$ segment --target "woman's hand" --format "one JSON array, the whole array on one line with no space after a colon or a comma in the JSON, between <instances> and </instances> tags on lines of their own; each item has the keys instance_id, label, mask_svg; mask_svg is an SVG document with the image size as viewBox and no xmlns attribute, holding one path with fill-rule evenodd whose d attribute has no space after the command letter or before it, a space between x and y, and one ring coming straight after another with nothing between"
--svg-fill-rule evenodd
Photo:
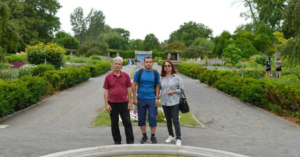
<instances>
[{"instance_id":1,"label":"woman's hand","mask_svg":"<svg viewBox=\"0 0 300 157\"><path fill-rule=\"evenodd\" d=\"M168 95L172 95L176 93L178 91L174 90L170 90L168 93Z\"/></svg>"}]
</instances>

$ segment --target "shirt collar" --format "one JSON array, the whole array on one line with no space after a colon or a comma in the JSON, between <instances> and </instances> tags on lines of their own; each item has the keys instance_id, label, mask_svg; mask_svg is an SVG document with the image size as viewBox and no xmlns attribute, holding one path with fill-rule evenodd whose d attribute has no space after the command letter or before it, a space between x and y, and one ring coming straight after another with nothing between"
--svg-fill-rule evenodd
<instances>
[{"instance_id":1,"label":"shirt collar","mask_svg":"<svg viewBox=\"0 0 300 157\"><path fill-rule=\"evenodd\" d=\"M119 77L123 76L122 75L122 71L120 71L120 73ZM118 77L118 76L114 74L114 70L112 73L113 73L113 76Z\"/></svg>"}]
</instances>

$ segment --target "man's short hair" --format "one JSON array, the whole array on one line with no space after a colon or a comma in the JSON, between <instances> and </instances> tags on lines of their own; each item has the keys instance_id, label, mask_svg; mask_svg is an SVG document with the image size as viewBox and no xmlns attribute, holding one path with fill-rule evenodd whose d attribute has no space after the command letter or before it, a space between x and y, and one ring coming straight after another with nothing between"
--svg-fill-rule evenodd
<instances>
[{"instance_id":1,"label":"man's short hair","mask_svg":"<svg viewBox=\"0 0 300 157\"><path fill-rule=\"evenodd\" d=\"M144 59L144 63L146 59L152 59L153 62L153 60L152 56L146 56Z\"/></svg>"},{"instance_id":2,"label":"man's short hair","mask_svg":"<svg viewBox=\"0 0 300 157\"><path fill-rule=\"evenodd\" d=\"M122 65L123 63L123 58L118 56L113 59L113 63L116 61L121 61Z\"/></svg>"}]
</instances>

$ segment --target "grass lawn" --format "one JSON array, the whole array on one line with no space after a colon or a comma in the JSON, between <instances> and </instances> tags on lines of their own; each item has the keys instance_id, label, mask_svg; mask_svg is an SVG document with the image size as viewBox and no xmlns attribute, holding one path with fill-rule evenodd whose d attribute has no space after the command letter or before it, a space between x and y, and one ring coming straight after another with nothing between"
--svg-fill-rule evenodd
<instances>
[{"instance_id":1,"label":"grass lawn","mask_svg":"<svg viewBox=\"0 0 300 157\"><path fill-rule=\"evenodd\" d=\"M93 122L93 126L104 126L111 125L109 113L105 110L104 110L98 115L97 119ZM180 113L181 118L180 119L180 125L183 126L201 126L193 117L191 113L186 113L184 114ZM166 125L166 122L159 122L156 124L162 125ZM132 124L137 125L137 122L132 122ZM148 125L148 122L147 123Z\"/></svg>"}]
</instances>

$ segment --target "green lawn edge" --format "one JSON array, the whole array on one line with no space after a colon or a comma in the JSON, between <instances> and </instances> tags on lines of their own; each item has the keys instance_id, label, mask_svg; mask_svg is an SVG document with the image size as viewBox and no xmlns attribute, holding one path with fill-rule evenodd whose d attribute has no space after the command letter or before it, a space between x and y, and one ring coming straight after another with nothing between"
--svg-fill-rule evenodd
<instances>
[{"instance_id":1,"label":"green lawn edge","mask_svg":"<svg viewBox=\"0 0 300 157\"><path fill-rule=\"evenodd\" d=\"M181 117L180 120L180 125L183 126L188 126L201 127L201 123L200 125L195 119L191 113L187 113L183 114L181 112L179 113ZM95 126L107 126L111 125L110 117L108 112L105 110L104 110L100 112L96 119L93 123L92 125ZM159 122L156 124L161 125L166 125L166 122ZM137 125L139 123L135 122L132 122L133 125ZM149 123L147 122L146 122L147 124Z\"/></svg>"}]
</instances>

